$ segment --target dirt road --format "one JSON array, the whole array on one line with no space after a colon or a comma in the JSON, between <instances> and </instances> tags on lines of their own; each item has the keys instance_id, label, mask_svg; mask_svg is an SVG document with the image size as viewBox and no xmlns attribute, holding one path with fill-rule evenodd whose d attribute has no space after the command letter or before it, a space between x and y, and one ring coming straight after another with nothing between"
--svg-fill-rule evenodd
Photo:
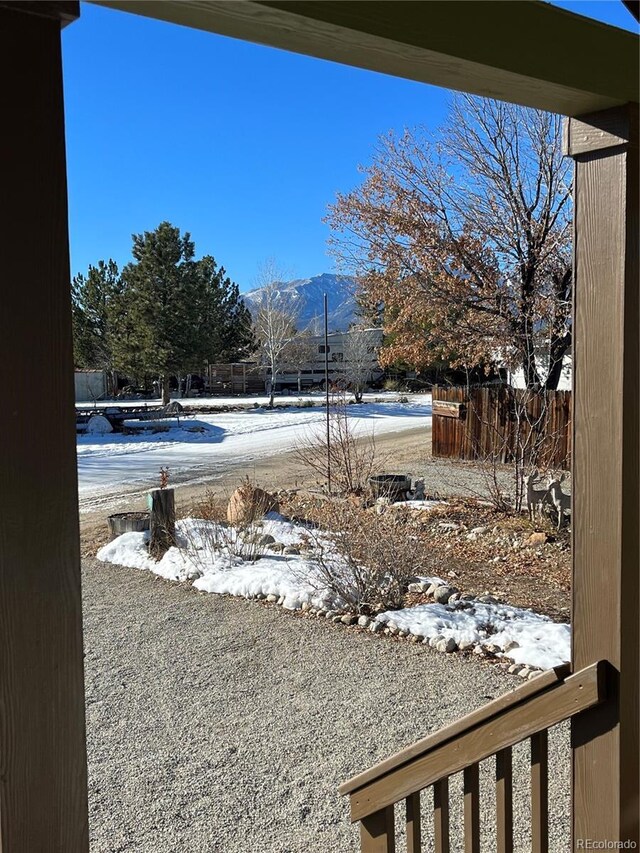
<instances>
[{"instance_id":1,"label":"dirt road","mask_svg":"<svg viewBox=\"0 0 640 853\"><path fill-rule=\"evenodd\" d=\"M255 459L248 463L244 458L237 464L231 464L225 473L216 472L210 475L204 472L195 479L174 483L178 513L187 508L209 488L219 495L230 495L246 476L267 490L302 487L312 487L320 484L320 478L310 472L297 460L293 450ZM113 512L140 510L146 509L147 488L141 489L123 490L116 500L112 494L101 497L92 496L80 501L81 536L84 555L95 555L95 545L105 540L107 533L107 516ZM380 470L420 475L420 469L431 456L431 428L422 427L395 433L386 433L376 438L376 448L380 453Z\"/></svg>"}]
</instances>

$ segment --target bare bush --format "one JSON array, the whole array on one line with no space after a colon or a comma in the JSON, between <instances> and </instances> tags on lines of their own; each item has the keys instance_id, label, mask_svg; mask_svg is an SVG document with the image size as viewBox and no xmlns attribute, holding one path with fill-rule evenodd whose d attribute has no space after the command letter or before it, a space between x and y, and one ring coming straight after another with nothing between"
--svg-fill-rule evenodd
<instances>
[{"instance_id":1,"label":"bare bush","mask_svg":"<svg viewBox=\"0 0 640 853\"><path fill-rule=\"evenodd\" d=\"M303 578L306 583L328 589L343 601L347 609L359 613L372 613L401 607L411 578L426 571L429 557L418 546L418 527L409 512L387 510L382 516L355 505L350 501L327 501L322 510L321 527L309 533L313 548L313 572Z\"/></svg>"},{"instance_id":2,"label":"bare bush","mask_svg":"<svg viewBox=\"0 0 640 853\"><path fill-rule=\"evenodd\" d=\"M378 453L374 434L359 435L349 416L348 409L343 396L337 398L330 410L328 443L324 429L316 431L297 441L294 447L294 455L297 461L323 478L327 477L328 468L330 466L332 491L340 495L354 494L361 495L368 489L370 477L384 466L385 459Z\"/></svg>"},{"instance_id":3,"label":"bare bush","mask_svg":"<svg viewBox=\"0 0 640 853\"><path fill-rule=\"evenodd\" d=\"M204 571L212 560L223 558L231 564L241 561L256 561L262 554L265 548L261 542L262 530L262 514L257 513L239 529L227 523L226 514L228 498L218 498L213 491L207 490L204 497L190 508L185 516L191 522L182 526L181 535L185 541L190 558L197 567Z\"/></svg>"}]
</instances>

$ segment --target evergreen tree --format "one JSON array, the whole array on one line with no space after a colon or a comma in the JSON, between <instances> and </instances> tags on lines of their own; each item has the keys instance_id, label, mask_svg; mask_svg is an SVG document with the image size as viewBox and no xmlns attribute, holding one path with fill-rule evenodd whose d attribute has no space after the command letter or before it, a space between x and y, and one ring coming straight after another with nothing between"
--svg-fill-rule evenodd
<instances>
[{"instance_id":1,"label":"evergreen tree","mask_svg":"<svg viewBox=\"0 0 640 853\"><path fill-rule=\"evenodd\" d=\"M133 261L123 268L120 287L114 291L110 314L114 331L112 338L114 363L122 371L139 378L145 375L161 376L164 403L169 401L169 376L183 377L192 372L199 372L206 361L230 360L245 356L252 348L251 319L235 285L210 255L195 261L195 247L189 233L180 234L180 230L167 222L162 222L155 231L133 236Z\"/></svg>"},{"instance_id":2,"label":"evergreen tree","mask_svg":"<svg viewBox=\"0 0 640 853\"><path fill-rule=\"evenodd\" d=\"M224 267L218 268L213 257L208 255L197 262L197 283L201 308L198 319L200 329L197 337L199 341L197 356L201 365L207 362L231 362L240 360L249 356L255 348L251 314L240 295L239 288L226 274Z\"/></svg>"},{"instance_id":3,"label":"evergreen tree","mask_svg":"<svg viewBox=\"0 0 640 853\"><path fill-rule=\"evenodd\" d=\"M110 370L112 366L109 312L110 301L120 285L120 278L117 265L112 259L107 262L99 261L97 266L90 265L86 276L79 274L72 279L72 303L74 358L76 366L82 368L98 368Z\"/></svg>"}]
</instances>

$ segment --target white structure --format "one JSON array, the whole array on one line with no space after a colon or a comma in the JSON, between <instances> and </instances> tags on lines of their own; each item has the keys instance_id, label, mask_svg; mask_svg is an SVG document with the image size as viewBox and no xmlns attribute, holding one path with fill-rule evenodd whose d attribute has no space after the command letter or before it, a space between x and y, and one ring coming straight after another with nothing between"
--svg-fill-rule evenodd
<instances>
[{"instance_id":1,"label":"white structure","mask_svg":"<svg viewBox=\"0 0 640 853\"><path fill-rule=\"evenodd\" d=\"M375 381L384 374L378 360L378 352L382 344L383 336L383 329L373 328L343 332L336 332L328 335L328 356L330 381L338 384L350 385L353 380L353 374L355 370L364 375L365 384ZM325 343L323 335L315 335L305 338L313 356L296 370L291 365L276 377L277 388L298 388L299 378L301 388L323 384L325 377Z\"/></svg>"},{"instance_id":2,"label":"white structure","mask_svg":"<svg viewBox=\"0 0 640 853\"><path fill-rule=\"evenodd\" d=\"M97 400L104 399L107 393L107 379L106 372L101 370L75 370L75 402L93 402Z\"/></svg>"}]
</instances>

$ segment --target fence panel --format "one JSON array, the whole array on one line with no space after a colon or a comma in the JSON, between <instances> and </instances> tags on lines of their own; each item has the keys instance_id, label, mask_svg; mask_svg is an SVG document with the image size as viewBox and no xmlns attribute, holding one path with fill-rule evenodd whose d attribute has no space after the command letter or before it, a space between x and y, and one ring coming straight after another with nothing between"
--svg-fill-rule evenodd
<instances>
[{"instance_id":1,"label":"fence panel","mask_svg":"<svg viewBox=\"0 0 640 853\"><path fill-rule=\"evenodd\" d=\"M433 403L432 454L436 457L456 458L465 460L492 459L505 463L512 461L516 453L522 455L524 464L534 464L542 468L569 469L571 464L571 391L536 391L516 389L506 385L485 385L481 386L433 386Z\"/></svg>"}]
</instances>

